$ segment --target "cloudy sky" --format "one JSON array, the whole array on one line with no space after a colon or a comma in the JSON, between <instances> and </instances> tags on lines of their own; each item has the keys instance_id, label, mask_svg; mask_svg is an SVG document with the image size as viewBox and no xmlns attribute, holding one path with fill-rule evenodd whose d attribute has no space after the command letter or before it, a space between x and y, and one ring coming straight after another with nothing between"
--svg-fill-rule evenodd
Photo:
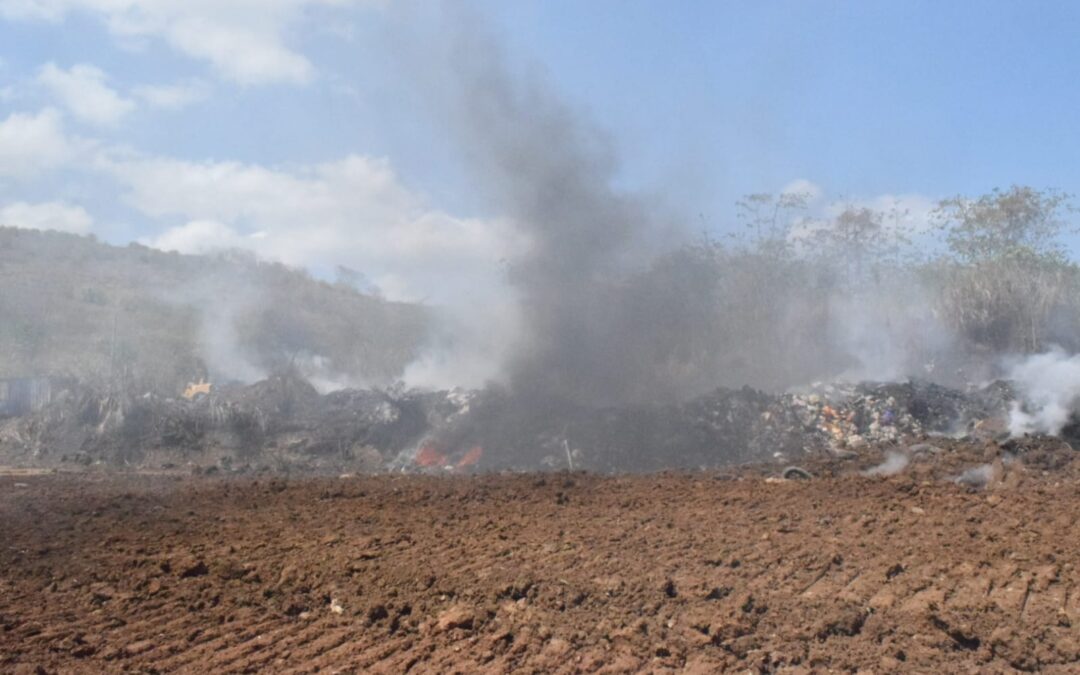
<instances>
[{"instance_id":1,"label":"cloudy sky","mask_svg":"<svg viewBox=\"0 0 1080 675\"><path fill-rule=\"evenodd\" d=\"M524 245L463 171L463 148L448 136L433 89L437 89L443 58L425 49L465 3L380 0L0 0L0 223L85 233L119 244L135 241L188 253L237 246L329 276L339 264L356 270L390 297L432 300L499 276L503 261ZM739 195L798 186L814 194L822 214L841 199L883 205L898 201L920 219L937 197L979 193L1016 182L1075 191L1080 187L1077 122L1080 8L1067 2L651 2L632 0L476 0L465 16L501 41L515 72L542 78L575 110L608 133L620 156L619 187L653 194L704 228L730 229Z\"/></svg>"}]
</instances>

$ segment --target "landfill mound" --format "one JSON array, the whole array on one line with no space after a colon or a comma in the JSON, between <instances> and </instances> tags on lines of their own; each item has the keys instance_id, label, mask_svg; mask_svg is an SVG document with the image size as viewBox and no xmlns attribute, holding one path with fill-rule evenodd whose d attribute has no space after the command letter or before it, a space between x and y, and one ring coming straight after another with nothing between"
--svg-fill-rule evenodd
<instances>
[{"instance_id":1,"label":"landfill mound","mask_svg":"<svg viewBox=\"0 0 1080 675\"><path fill-rule=\"evenodd\" d=\"M903 444L932 435L963 435L1001 429L1014 396L1009 385L1000 382L966 393L923 381L902 383L815 386L804 392L772 395L746 387L739 389L720 389L677 405L594 409L557 402L523 404L514 397L487 391L472 402L470 414L455 419L453 428L439 431L449 447L487 447L500 449L487 458L487 466L502 469L541 467L567 469L583 468L604 472L715 468L739 464L842 456L875 445Z\"/></svg>"},{"instance_id":2,"label":"landfill mound","mask_svg":"<svg viewBox=\"0 0 1080 675\"><path fill-rule=\"evenodd\" d=\"M254 469L300 471L338 470L344 467L375 471L384 467L389 456L415 446L430 429L442 423L440 416L452 414L459 403L452 392L437 393L348 390L321 395L301 376L286 372L248 386L228 385L190 399L146 394L103 392L79 385L62 390L48 406L34 414L0 422L0 449L7 464L45 466L92 466L154 468L193 467L197 469L243 471Z\"/></svg>"},{"instance_id":3,"label":"landfill mound","mask_svg":"<svg viewBox=\"0 0 1080 675\"><path fill-rule=\"evenodd\" d=\"M931 480L915 466L892 476L819 476L812 480L773 480L736 473L601 476L581 473L463 476L392 475L294 479L98 474L0 477L0 672L529 672L533 673L732 672L1077 672L1080 655L1080 534L1073 524L1080 505L1076 452L1047 438L1039 455L1052 472L1016 461L1004 467L1005 475L979 490L962 483ZM982 463L981 445L953 440L942 454Z\"/></svg>"},{"instance_id":4,"label":"landfill mound","mask_svg":"<svg viewBox=\"0 0 1080 675\"><path fill-rule=\"evenodd\" d=\"M751 389L720 389L679 404L594 408L553 400L527 399L494 387L482 391L342 390L323 395L296 373L283 373L253 384L217 387L191 398L100 391L76 384L63 388L49 405L34 414L0 421L0 465L59 467L98 466L238 472L257 471L341 472L584 469L601 472L706 469L767 461L802 462L866 453L867 448L905 447L940 435L1000 437L1014 392L1002 381L967 393L924 382L816 386L800 392L775 395Z\"/></svg>"}]
</instances>

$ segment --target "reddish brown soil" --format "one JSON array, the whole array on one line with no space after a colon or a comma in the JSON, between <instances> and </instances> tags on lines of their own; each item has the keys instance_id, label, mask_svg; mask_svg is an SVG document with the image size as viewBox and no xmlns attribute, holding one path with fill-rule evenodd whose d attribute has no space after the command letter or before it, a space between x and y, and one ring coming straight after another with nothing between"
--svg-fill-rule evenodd
<instances>
[{"instance_id":1,"label":"reddish brown soil","mask_svg":"<svg viewBox=\"0 0 1080 675\"><path fill-rule=\"evenodd\" d=\"M753 672L1007 672L1015 669L1075 673L1080 666L1080 495L1075 478L1043 474L1018 487L976 492L942 481L845 477L778 483L697 476L616 477L519 475L461 478L394 477L240 481L203 478L0 476L0 672L231 671L593 672L749 670Z\"/></svg>"}]
</instances>

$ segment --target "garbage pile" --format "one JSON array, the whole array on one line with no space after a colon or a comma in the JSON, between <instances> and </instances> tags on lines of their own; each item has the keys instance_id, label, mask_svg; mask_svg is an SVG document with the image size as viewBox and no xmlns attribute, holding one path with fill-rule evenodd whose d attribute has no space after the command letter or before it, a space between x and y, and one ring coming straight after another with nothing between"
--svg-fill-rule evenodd
<instances>
[{"instance_id":1,"label":"garbage pile","mask_svg":"<svg viewBox=\"0 0 1080 675\"><path fill-rule=\"evenodd\" d=\"M965 435L987 420L1003 418L1016 395L1008 383L999 381L982 388L963 392L927 382L890 383L849 385L815 385L806 392L780 397L780 409L793 411L805 426L822 434L821 439L833 451L856 450L867 445L894 442L924 434Z\"/></svg>"},{"instance_id":2,"label":"garbage pile","mask_svg":"<svg viewBox=\"0 0 1080 675\"><path fill-rule=\"evenodd\" d=\"M265 470L345 472L582 469L605 472L704 469L767 461L797 461L808 456L841 456L872 447L908 443L931 434L961 435L1000 428L1014 394L1005 382L964 393L926 382L818 386L777 396L749 388L716 390L680 404L599 408L525 397L492 387L483 391L343 390L323 395L296 373L284 373L250 385L204 387L188 396L103 392L77 385L60 392L47 407L31 415L0 421L0 464L135 466L141 468L198 468L234 471Z\"/></svg>"},{"instance_id":3,"label":"garbage pile","mask_svg":"<svg viewBox=\"0 0 1080 675\"><path fill-rule=\"evenodd\" d=\"M223 386L190 398L99 391L79 385L60 392L50 404L36 414L0 421L0 464L136 466L142 468L215 467L231 470L381 470L400 453L416 447L431 429L442 425L466 403L460 392L426 392L391 390L345 390L322 395L298 374L286 373L252 384Z\"/></svg>"},{"instance_id":4,"label":"garbage pile","mask_svg":"<svg viewBox=\"0 0 1080 675\"><path fill-rule=\"evenodd\" d=\"M510 395L486 393L473 402L473 410L461 427L445 434L461 447L479 446L498 450L485 457L485 466L502 469L549 468L584 468L600 471L653 471L667 469L702 469L822 454L829 456L858 452L869 445L896 444L929 435L965 435L991 420L1003 420L1013 395L1009 385L998 382L966 393L925 382L846 385L816 385L803 392L772 395L746 387L739 389L720 389L677 405L596 409L530 401L524 404Z\"/></svg>"}]
</instances>

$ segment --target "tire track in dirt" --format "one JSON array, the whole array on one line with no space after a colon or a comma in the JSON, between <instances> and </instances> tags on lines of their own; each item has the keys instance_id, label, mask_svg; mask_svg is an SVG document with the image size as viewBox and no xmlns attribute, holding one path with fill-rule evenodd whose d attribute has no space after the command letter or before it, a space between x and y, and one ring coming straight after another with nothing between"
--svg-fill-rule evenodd
<instances>
[{"instance_id":1,"label":"tire track in dirt","mask_svg":"<svg viewBox=\"0 0 1080 675\"><path fill-rule=\"evenodd\" d=\"M300 624L295 623L267 637L256 638L251 651L239 650L235 655L226 650L203 662L188 662L201 668L215 663L215 669L224 672L231 670L238 671L257 672L274 662L291 660L293 651L318 639L323 630L322 626L315 622L306 621Z\"/></svg>"},{"instance_id":2,"label":"tire track in dirt","mask_svg":"<svg viewBox=\"0 0 1080 675\"><path fill-rule=\"evenodd\" d=\"M211 631L200 633L193 639L194 633L190 633L186 638L181 635L171 639L167 634L160 634L144 637L143 640L150 639L157 643L154 648L141 655L141 660L150 663L158 663L162 669L171 669L183 666L193 662L202 662L206 657L219 651L225 646L233 646L253 640L269 627L276 625L280 621L271 617L253 625L245 625L239 622L225 623L220 631Z\"/></svg>"}]
</instances>

